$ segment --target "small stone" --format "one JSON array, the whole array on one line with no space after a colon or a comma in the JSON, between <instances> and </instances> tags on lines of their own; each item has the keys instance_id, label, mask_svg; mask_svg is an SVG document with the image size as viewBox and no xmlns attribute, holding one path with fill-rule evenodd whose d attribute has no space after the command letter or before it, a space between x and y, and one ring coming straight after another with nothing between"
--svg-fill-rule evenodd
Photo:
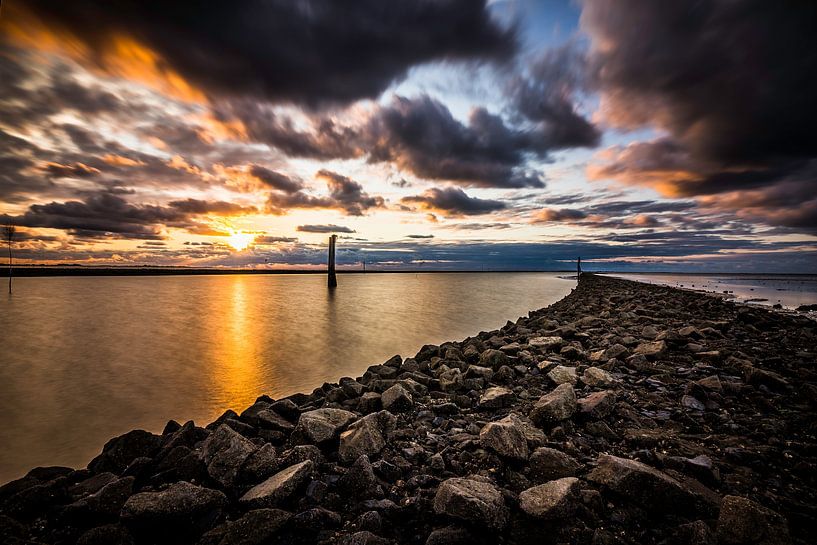
<instances>
[{"instance_id":1,"label":"small stone","mask_svg":"<svg viewBox=\"0 0 817 545\"><path fill-rule=\"evenodd\" d=\"M629 350L623 345L618 343L611 346L604 351L604 358L607 360L615 358L620 359L626 358L629 354Z\"/></svg>"},{"instance_id":2,"label":"small stone","mask_svg":"<svg viewBox=\"0 0 817 545\"><path fill-rule=\"evenodd\" d=\"M745 498L736 496L725 496L722 501L717 526L718 543L724 545L742 545L746 544L759 545L786 545L790 543L787 520L779 514Z\"/></svg>"},{"instance_id":3,"label":"small stone","mask_svg":"<svg viewBox=\"0 0 817 545\"><path fill-rule=\"evenodd\" d=\"M204 443L202 449L203 460L207 467L208 474L226 488L232 487L240 469L249 456L256 450L256 446L250 441L223 423L208 438Z\"/></svg>"},{"instance_id":4,"label":"small stone","mask_svg":"<svg viewBox=\"0 0 817 545\"><path fill-rule=\"evenodd\" d=\"M479 360L479 365L482 366L491 368L495 370L503 365L507 365L511 360L507 354L499 350L491 349L487 349L481 353Z\"/></svg>"},{"instance_id":5,"label":"small stone","mask_svg":"<svg viewBox=\"0 0 817 545\"><path fill-rule=\"evenodd\" d=\"M614 384L615 381L610 373L597 367L588 367L582 375L582 382L587 385L593 387L608 387Z\"/></svg>"},{"instance_id":6,"label":"small stone","mask_svg":"<svg viewBox=\"0 0 817 545\"><path fill-rule=\"evenodd\" d=\"M565 453L555 449L546 447L542 447L535 450L530 456L529 463L531 475L539 482L575 476L577 472L582 468L581 464L572 457Z\"/></svg>"},{"instance_id":7,"label":"small stone","mask_svg":"<svg viewBox=\"0 0 817 545\"><path fill-rule=\"evenodd\" d=\"M696 497L676 480L652 467L637 461L604 454L599 456L596 467L587 475L586 479L604 486L611 491L628 499L649 511L662 513L695 511Z\"/></svg>"},{"instance_id":8,"label":"small stone","mask_svg":"<svg viewBox=\"0 0 817 545\"><path fill-rule=\"evenodd\" d=\"M690 410L701 411L705 411L705 405L700 401L694 397L689 395L684 395L681 400L681 405L685 408Z\"/></svg>"},{"instance_id":9,"label":"small stone","mask_svg":"<svg viewBox=\"0 0 817 545\"><path fill-rule=\"evenodd\" d=\"M438 488L433 503L434 511L438 514L443 514L479 525L483 525L495 529L502 529L507 523L509 513L501 493L493 484L474 478L462 478L456 477L445 480Z\"/></svg>"},{"instance_id":10,"label":"small stone","mask_svg":"<svg viewBox=\"0 0 817 545\"><path fill-rule=\"evenodd\" d=\"M407 389L401 384L396 384L383 392L381 398L384 409L395 412L403 412L411 409L413 405L413 400L411 395Z\"/></svg>"},{"instance_id":11,"label":"small stone","mask_svg":"<svg viewBox=\"0 0 817 545\"><path fill-rule=\"evenodd\" d=\"M194 485L184 481L173 484L163 491L138 493L130 497L123 506L120 515L122 522L136 535L144 536L148 539L166 540L169 535L193 536L203 533L220 517L222 510L228 503L225 495L218 491Z\"/></svg>"},{"instance_id":12,"label":"small stone","mask_svg":"<svg viewBox=\"0 0 817 545\"><path fill-rule=\"evenodd\" d=\"M299 489L307 483L314 468L314 464L310 459L289 467L277 473L251 489L239 499L240 503L255 507L277 507L285 502Z\"/></svg>"},{"instance_id":13,"label":"small stone","mask_svg":"<svg viewBox=\"0 0 817 545\"><path fill-rule=\"evenodd\" d=\"M534 337L529 339L528 342L529 346L549 350L554 350L560 348L564 342L562 338L557 336L544 336L542 337Z\"/></svg>"},{"instance_id":14,"label":"small stone","mask_svg":"<svg viewBox=\"0 0 817 545\"><path fill-rule=\"evenodd\" d=\"M648 358L655 358L661 356L666 352L667 348L666 342L663 340L658 341L648 342L639 344L634 351L634 355L642 355Z\"/></svg>"},{"instance_id":15,"label":"small stone","mask_svg":"<svg viewBox=\"0 0 817 545\"><path fill-rule=\"evenodd\" d=\"M264 545L274 539L292 518L291 513L277 509L257 509L248 512L236 520L227 524L225 529L221 531L219 545Z\"/></svg>"},{"instance_id":16,"label":"small stone","mask_svg":"<svg viewBox=\"0 0 817 545\"><path fill-rule=\"evenodd\" d=\"M546 425L555 424L561 421L569 418L575 413L576 407L576 396L573 387L569 384L561 384L549 393L541 397L536 403L530 413L530 418L536 423L540 425Z\"/></svg>"},{"instance_id":17,"label":"small stone","mask_svg":"<svg viewBox=\"0 0 817 545\"><path fill-rule=\"evenodd\" d=\"M490 422L483 427L479 434L480 442L483 446L492 450L501 456L517 460L526 460L529 453L527 442L524 435L511 418L507 417L495 422Z\"/></svg>"},{"instance_id":18,"label":"small stone","mask_svg":"<svg viewBox=\"0 0 817 545\"><path fill-rule=\"evenodd\" d=\"M491 409L495 409L510 406L514 400L514 395L512 391L503 387L493 387L486 390L480 398L479 405L482 408Z\"/></svg>"},{"instance_id":19,"label":"small stone","mask_svg":"<svg viewBox=\"0 0 817 545\"><path fill-rule=\"evenodd\" d=\"M583 415L595 418L603 418L611 413L615 406L616 397L614 392L607 390L599 392L595 392L579 400L577 404L579 412Z\"/></svg>"},{"instance_id":20,"label":"small stone","mask_svg":"<svg viewBox=\"0 0 817 545\"><path fill-rule=\"evenodd\" d=\"M312 442L318 444L337 438L343 428L356 419L357 415L349 411L332 408L322 408L302 413L299 419L294 433L299 433Z\"/></svg>"},{"instance_id":21,"label":"small stone","mask_svg":"<svg viewBox=\"0 0 817 545\"><path fill-rule=\"evenodd\" d=\"M701 379L696 382L696 384L707 390L721 392L723 389L722 383L717 375L712 375L712 376Z\"/></svg>"},{"instance_id":22,"label":"small stone","mask_svg":"<svg viewBox=\"0 0 817 545\"><path fill-rule=\"evenodd\" d=\"M555 480L527 489L520 493L519 498L520 508L530 516L543 519L552 519L571 516L577 507L578 486L579 480L573 476Z\"/></svg>"},{"instance_id":23,"label":"small stone","mask_svg":"<svg viewBox=\"0 0 817 545\"><path fill-rule=\"evenodd\" d=\"M577 375L576 368L558 365L547 373L547 377L556 385L567 384L575 385L577 382Z\"/></svg>"},{"instance_id":24,"label":"small stone","mask_svg":"<svg viewBox=\"0 0 817 545\"><path fill-rule=\"evenodd\" d=\"M389 412L384 410L364 417L351 424L346 431L341 434L338 452L339 458L344 462L348 463L363 455L374 456L380 453L386 445L389 436L395 428L397 418Z\"/></svg>"}]
</instances>

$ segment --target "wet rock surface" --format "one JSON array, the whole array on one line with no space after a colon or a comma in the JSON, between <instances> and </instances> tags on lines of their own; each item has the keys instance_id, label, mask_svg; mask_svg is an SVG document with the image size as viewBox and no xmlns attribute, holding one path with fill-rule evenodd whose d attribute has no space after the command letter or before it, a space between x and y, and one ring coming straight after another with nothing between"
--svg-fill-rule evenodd
<instances>
[{"instance_id":1,"label":"wet rock surface","mask_svg":"<svg viewBox=\"0 0 817 545\"><path fill-rule=\"evenodd\" d=\"M230 410L206 427L170 422L160 435L138 430L110 440L86 469L41 468L0 487L0 542L12 544L327 544L535 544L813 544L817 515L817 326L807 318L738 305L702 294L586 274L567 298L498 329L457 342L424 346L414 358L395 357L353 378L278 400L263 396L240 414Z\"/></svg>"}]
</instances>

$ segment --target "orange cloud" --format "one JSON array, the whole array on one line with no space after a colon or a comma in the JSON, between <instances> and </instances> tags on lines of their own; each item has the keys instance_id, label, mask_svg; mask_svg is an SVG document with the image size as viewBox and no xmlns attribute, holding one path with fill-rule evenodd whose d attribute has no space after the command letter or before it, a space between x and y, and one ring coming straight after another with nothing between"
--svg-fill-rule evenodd
<instances>
[{"instance_id":1,"label":"orange cloud","mask_svg":"<svg viewBox=\"0 0 817 545\"><path fill-rule=\"evenodd\" d=\"M113 154L108 154L104 156L103 155L102 160L106 163L113 166L139 166L146 164L141 161L136 160L122 156Z\"/></svg>"},{"instance_id":2,"label":"orange cloud","mask_svg":"<svg viewBox=\"0 0 817 545\"><path fill-rule=\"evenodd\" d=\"M128 35L111 33L106 36L106 41L98 52L93 51L71 32L58 26L46 24L18 3L12 2L9 6L3 5L3 16L0 20L0 34L4 35L10 42L28 49L64 55L92 70L116 77L140 82L171 96L188 102L201 103L206 101L205 94L191 85L158 54Z\"/></svg>"}]
</instances>

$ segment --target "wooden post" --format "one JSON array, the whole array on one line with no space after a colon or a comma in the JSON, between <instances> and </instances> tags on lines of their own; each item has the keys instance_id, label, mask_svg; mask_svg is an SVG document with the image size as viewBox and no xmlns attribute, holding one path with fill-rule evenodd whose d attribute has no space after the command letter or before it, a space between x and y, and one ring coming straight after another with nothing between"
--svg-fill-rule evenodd
<instances>
[{"instance_id":1,"label":"wooden post","mask_svg":"<svg viewBox=\"0 0 817 545\"><path fill-rule=\"evenodd\" d=\"M333 288L337 287L337 282L335 268L335 248L337 236L338 235L332 234L329 239L328 271L328 287Z\"/></svg>"},{"instance_id":2,"label":"wooden post","mask_svg":"<svg viewBox=\"0 0 817 545\"><path fill-rule=\"evenodd\" d=\"M579 278L580 277L582 273L581 264L581 257L578 257L577 264L577 278Z\"/></svg>"}]
</instances>

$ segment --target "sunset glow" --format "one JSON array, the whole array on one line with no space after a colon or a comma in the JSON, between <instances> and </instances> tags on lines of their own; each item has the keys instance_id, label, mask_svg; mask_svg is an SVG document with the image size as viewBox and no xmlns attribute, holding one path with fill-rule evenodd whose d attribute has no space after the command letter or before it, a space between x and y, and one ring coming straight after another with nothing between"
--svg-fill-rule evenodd
<instances>
[{"instance_id":1,"label":"sunset glow","mask_svg":"<svg viewBox=\"0 0 817 545\"><path fill-rule=\"evenodd\" d=\"M631 271L633 258L647 257L652 268L807 271L817 266L817 201L814 187L817 147L811 134L815 85L802 52L812 50L810 32L799 32L807 14L745 12L730 4L701 6L701 17L687 21L683 9L661 10L648 2L618 3L612 0L472 2L467 9L442 1L432 16L374 17L365 1L346 12L319 1L309 15L296 4L256 2L196 11L180 3L157 10L131 2L113 7L97 0L66 4L32 0L8 0L0 19L0 221L19 227L15 247L20 264L142 264L208 267L320 267L329 233L339 234L339 267L411 268L421 261L429 269L556 269L577 256ZM722 59L721 51L742 50L745 32L766 28L769 19L793 39L777 43L766 30L753 50L770 52L761 58ZM637 15L644 26L644 37L624 23ZM665 86L669 82L697 82L691 88ZM722 28L700 28L706 21L723 21ZM758 81L756 93L747 93L745 83Z\"/></svg>"}]
</instances>

